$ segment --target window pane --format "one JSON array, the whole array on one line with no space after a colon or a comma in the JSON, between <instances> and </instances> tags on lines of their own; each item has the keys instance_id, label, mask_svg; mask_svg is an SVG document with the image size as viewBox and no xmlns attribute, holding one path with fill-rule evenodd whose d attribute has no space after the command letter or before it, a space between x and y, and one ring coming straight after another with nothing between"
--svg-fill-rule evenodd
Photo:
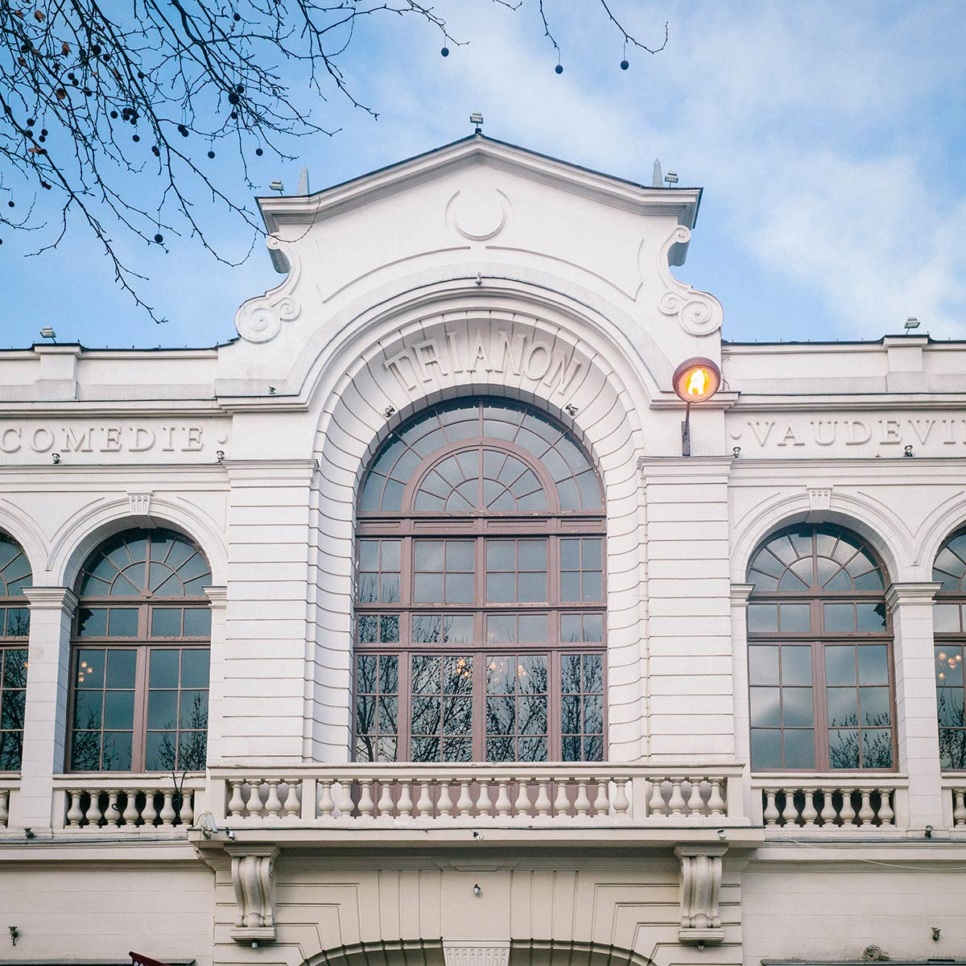
<instances>
[{"instance_id":1,"label":"window pane","mask_svg":"<svg viewBox=\"0 0 966 966\"><path fill-rule=\"evenodd\" d=\"M859 684L889 684L889 671L888 648L884 645L863 645L858 648L858 662Z\"/></svg>"},{"instance_id":2,"label":"window pane","mask_svg":"<svg viewBox=\"0 0 966 966\"><path fill-rule=\"evenodd\" d=\"M884 604L870 604L858 603L856 607L857 630L861 632L880 632L886 630L886 610Z\"/></svg>"},{"instance_id":3,"label":"window pane","mask_svg":"<svg viewBox=\"0 0 966 966\"><path fill-rule=\"evenodd\" d=\"M810 728L801 730L784 730L784 767L790 769L815 769L815 759L814 733Z\"/></svg>"},{"instance_id":4,"label":"window pane","mask_svg":"<svg viewBox=\"0 0 966 966\"><path fill-rule=\"evenodd\" d=\"M851 646L830 646L825 648L826 668L826 680L829 685L839 685L854 684L856 680L855 661L855 648Z\"/></svg>"},{"instance_id":5,"label":"window pane","mask_svg":"<svg viewBox=\"0 0 966 966\"><path fill-rule=\"evenodd\" d=\"M783 633L795 633L808 632L810 628L810 606L806 604L782 604L781 609L781 629Z\"/></svg>"},{"instance_id":6,"label":"window pane","mask_svg":"<svg viewBox=\"0 0 966 966\"><path fill-rule=\"evenodd\" d=\"M862 765L866 768L889 768L893 767L892 742L891 731L882 729L865 729L862 734Z\"/></svg>"},{"instance_id":7,"label":"window pane","mask_svg":"<svg viewBox=\"0 0 966 966\"><path fill-rule=\"evenodd\" d=\"M824 604L824 630L829 633L844 632L851 632L854 628L854 613L852 604Z\"/></svg>"},{"instance_id":8,"label":"window pane","mask_svg":"<svg viewBox=\"0 0 966 966\"><path fill-rule=\"evenodd\" d=\"M176 637L181 635L182 629L182 608L153 608L151 612L151 635L157 637Z\"/></svg>"},{"instance_id":9,"label":"window pane","mask_svg":"<svg viewBox=\"0 0 966 966\"><path fill-rule=\"evenodd\" d=\"M939 604L937 603L933 610L934 618L934 630L938 633L957 633L960 629L960 606L957 604Z\"/></svg>"},{"instance_id":10,"label":"window pane","mask_svg":"<svg viewBox=\"0 0 966 966\"><path fill-rule=\"evenodd\" d=\"M778 606L773 604L753 604L748 606L748 629L749 633L760 632L773 632L778 630Z\"/></svg>"},{"instance_id":11,"label":"window pane","mask_svg":"<svg viewBox=\"0 0 966 966\"><path fill-rule=\"evenodd\" d=\"M151 652L149 676L149 688L178 688L179 678L180 651L176 649L154 648Z\"/></svg>"},{"instance_id":12,"label":"window pane","mask_svg":"<svg viewBox=\"0 0 966 966\"><path fill-rule=\"evenodd\" d=\"M80 608L78 612L78 631L80 637L105 637L107 632L107 608Z\"/></svg>"},{"instance_id":13,"label":"window pane","mask_svg":"<svg viewBox=\"0 0 966 966\"><path fill-rule=\"evenodd\" d=\"M751 735L751 748L752 768L760 770L776 770L782 768L781 747L781 733L777 730L765 730L753 729Z\"/></svg>"},{"instance_id":14,"label":"window pane","mask_svg":"<svg viewBox=\"0 0 966 966\"><path fill-rule=\"evenodd\" d=\"M749 647L749 677L751 685L776 685L780 684L779 669L779 647L775 645L757 645Z\"/></svg>"},{"instance_id":15,"label":"window pane","mask_svg":"<svg viewBox=\"0 0 966 966\"><path fill-rule=\"evenodd\" d=\"M780 725L780 688L753 687L750 692L751 712L751 726L772 726L776 727Z\"/></svg>"},{"instance_id":16,"label":"window pane","mask_svg":"<svg viewBox=\"0 0 966 966\"><path fill-rule=\"evenodd\" d=\"M856 726L858 722L857 692L852 688L828 688L827 695L828 725L833 726Z\"/></svg>"},{"instance_id":17,"label":"window pane","mask_svg":"<svg viewBox=\"0 0 966 966\"><path fill-rule=\"evenodd\" d=\"M829 743L830 765L832 769L855 769L859 767L859 732L855 729L830 729L829 734Z\"/></svg>"},{"instance_id":18,"label":"window pane","mask_svg":"<svg viewBox=\"0 0 966 966\"><path fill-rule=\"evenodd\" d=\"M809 726L813 723L812 688L783 687L782 692L782 722L785 727L792 727Z\"/></svg>"},{"instance_id":19,"label":"window pane","mask_svg":"<svg viewBox=\"0 0 966 966\"><path fill-rule=\"evenodd\" d=\"M782 645L781 652L782 684L787 685L812 685L812 647L806 646Z\"/></svg>"}]
</instances>

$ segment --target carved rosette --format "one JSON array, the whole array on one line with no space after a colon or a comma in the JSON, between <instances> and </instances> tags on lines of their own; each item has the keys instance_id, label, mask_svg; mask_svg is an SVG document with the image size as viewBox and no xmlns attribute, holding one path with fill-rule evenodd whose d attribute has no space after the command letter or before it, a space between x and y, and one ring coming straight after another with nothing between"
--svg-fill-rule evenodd
<instances>
[{"instance_id":1,"label":"carved rosette","mask_svg":"<svg viewBox=\"0 0 966 966\"><path fill-rule=\"evenodd\" d=\"M681 861L682 870L681 907L681 924L678 935L680 942L688 944L709 944L720 943L724 937L719 911L719 897L722 874L722 857L728 846L701 845L692 847L679 846L674 851Z\"/></svg>"},{"instance_id":2,"label":"carved rosette","mask_svg":"<svg viewBox=\"0 0 966 966\"><path fill-rule=\"evenodd\" d=\"M275 887L274 864L279 852L278 847L254 846L234 846L227 849L231 857L231 871L236 903L236 917L235 926L231 931L232 938L238 943L274 942L277 937L275 918Z\"/></svg>"},{"instance_id":3,"label":"carved rosette","mask_svg":"<svg viewBox=\"0 0 966 966\"><path fill-rule=\"evenodd\" d=\"M300 264L293 248L273 235L266 240L267 247L282 252L290 268L285 281L279 286L261 296L247 300L237 311L235 321L236 329L241 337L247 341L261 343L269 341L277 335L283 322L288 322L297 318L301 311L301 304L291 293L295 289L300 272Z\"/></svg>"},{"instance_id":4,"label":"carved rosette","mask_svg":"<svg viewBox=\"0 0 966 966\"><path fill-rule=\"evenodd\" d=\"M692 234L686 226L678 225L671 233L662 246L658 261L658 273L665 285L665 290L658 300L658 307L661 313L668 316L677 316L680 325L687 333L697 336L709 335L720 329L723 321L723 310L719 301L711 294L698 291L675 278L670 272L669 253L673 245L687 242Z\"/></svg>"}]
</instances>

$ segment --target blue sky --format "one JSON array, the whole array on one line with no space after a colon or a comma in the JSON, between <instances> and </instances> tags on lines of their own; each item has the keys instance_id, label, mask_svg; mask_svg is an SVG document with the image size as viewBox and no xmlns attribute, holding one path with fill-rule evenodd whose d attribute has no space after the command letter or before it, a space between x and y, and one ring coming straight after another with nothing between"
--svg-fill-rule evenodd
<instances>
[{"instance_id":1,"label":"blue sky","mask_svg":"<svg viewBox=\"0 0 966 966\"><path fill-rule=\"evenodd\" d=\"M282 163L266 155L251 168L257 190L247 191L230 162L218 160L217 176L240 198L261 193L277 177L293 192L304 164L315 191L470 134L469 113L482 111L487 135L628 179L649 184L654 158L705 193L688 260L675 274L720 299L725 309L724 337L737 341L874 339L901 330L905 317L916 314L932 337L966 339L966 8L961 0L838 2L609 1L641 39L659 44L669 21L668 48L654 56L628 49L629 71L619 70L623 44L594 0L545 0L562 52L563 74L555 74L556 54L543 37L534 0L513 11L486 0L437 0L456 37L470 41L443 59L433 30L395 17L359 30L341 62L353 91L381 114L377 122L332 94L326 102L304 93L303 104L339 134L300 139L297 161ZM24 347L39 339L39 328L51 324L61 341L78 341L87 346L204 346L232 339L234 311L243 300L279 283L262 242L239 268L219 264L189 238L170 238L169 252L120 236L119 250L130 265L149 277L140 290L168 323L155 325L114 282L111 268L79 223L55 251L32 257L37 238L5 233L0 258L0 346ZM245 258L251 237L212 207L208 220L216 247L234 260Z\"/></svg>"}]
</instances>

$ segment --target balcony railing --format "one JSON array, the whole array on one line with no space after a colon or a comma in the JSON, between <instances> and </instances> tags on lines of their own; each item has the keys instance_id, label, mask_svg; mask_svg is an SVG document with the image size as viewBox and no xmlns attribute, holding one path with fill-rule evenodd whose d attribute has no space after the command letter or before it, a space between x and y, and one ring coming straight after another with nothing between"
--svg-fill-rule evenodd
<instances>
[{"instance_id":1,"label":"balcony railing","mask_svg":"<svg viewBox=\"0 0 966 966\"><path fill-rule=\"evenodd\" d=\"M829 832L856 830L869 831L897 828L905 823L896 816L905 814L905 796L908 785L907 779L894 775L876 775L860 778L831 773L805 776L757 776L751 784L761 798L761 819L767 832L782 830L795 831L819 829Z\"/></svg>"},{"instance_id":2,"label":"balcony railing","mask_svg":"<svg viewBox=\"0 0 966 966\"><path fill-rule=\"evenodd\" d=\"M184 831L201 809L205 779L202 775L173 778L161 775L123 776L86 775L59 776L54 780L55 816L61 816L63 828L71 830L120 830L128 832Z\"/></svg>"},{"instance_id":3,"label":"balcony railing","mask_svg":"<svg viewBox=\"0 0 966 966\"><path fill-rule=\"evenodd\" d=\"M294 766L287 769L212 767L212 779L223 795L223 813L218 817L235 829L271 826L353 828L368 825L389 828L421 827L433 828L490 825L513 827L547 825L612 827L658 825L667 827L748 824L742 810L739 766L698 766L682 769L600 763L559 765L518 763L506 765L455 765L439 764L371 765L367 764Z\"/></svg>"}]
</instances>

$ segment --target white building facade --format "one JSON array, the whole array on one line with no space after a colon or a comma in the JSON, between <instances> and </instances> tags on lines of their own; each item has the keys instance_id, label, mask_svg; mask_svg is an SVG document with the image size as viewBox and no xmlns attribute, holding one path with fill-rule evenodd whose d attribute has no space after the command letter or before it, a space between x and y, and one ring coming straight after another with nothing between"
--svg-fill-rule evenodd
<instances>
[{"instance_id":1,"label":"white building facade","mask_svg":"<svg viewBox=\"0 0 966 966\"><path fill-rule=\"evenodd\" d=\"M236 342L210 350L116 351L53 344L0 352L0 894L5 962L116 963L133 950L167 963L501 966L535 964L730 964L966 958L966 726L962 658L966 628L966 346L906 334L871 343L741 345L722 342L720 303L679 280L701 191L637 186L477 135L313 196L261 199L281 286L239 308ZM683 403L671 389L675 368L696 356L721 367L721 391L689 411L691 456L682 456Z\"/></svg>"}]
</instances>

